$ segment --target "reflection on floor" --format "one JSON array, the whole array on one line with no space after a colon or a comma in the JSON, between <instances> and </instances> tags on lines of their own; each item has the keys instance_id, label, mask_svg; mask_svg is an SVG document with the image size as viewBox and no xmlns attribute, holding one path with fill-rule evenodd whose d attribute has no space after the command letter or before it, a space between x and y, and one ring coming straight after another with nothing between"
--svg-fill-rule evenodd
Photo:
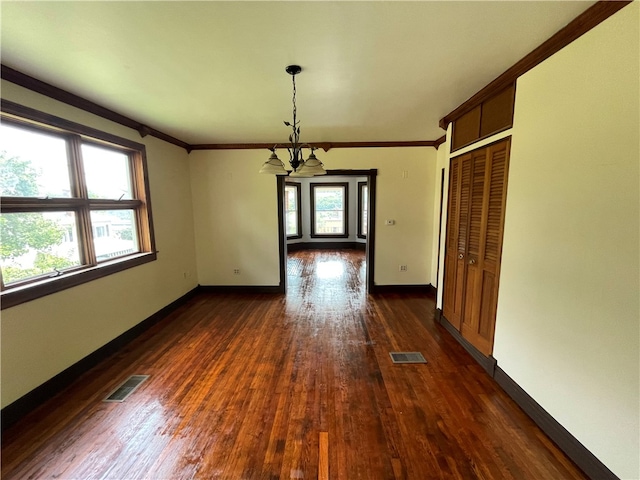
<instances>
[{"instance_id":1,"label":"reflection on floor","mask_svg":"<svg viewBox=\"0 0 640 480\"><path fill-rule=\"evenodd\" d=\"M434 298L416 293L366 294L364 254L357 251L298 252L288 258L288 295L201 293L7 431L2 438L2 480L21 480L30 478L91 479L318 479L322 471L335 480L368 479L584 479L581 473L548 439L447 332L433 320ZM147 374L151 377L123 403L105 403L101 400L131 374ZM393 365L390 351L420 351L429 363Z\"/></svg>"}]
</instances>

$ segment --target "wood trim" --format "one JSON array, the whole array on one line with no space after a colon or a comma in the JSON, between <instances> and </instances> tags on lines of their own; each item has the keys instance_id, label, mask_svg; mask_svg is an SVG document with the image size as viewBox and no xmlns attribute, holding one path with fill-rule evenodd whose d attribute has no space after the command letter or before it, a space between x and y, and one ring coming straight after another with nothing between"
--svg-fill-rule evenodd
<instances>
[{"instance_id":1,"label":"wood trim","mask_svg":"<svg viewBox=\"0 0 640 480\"><path fill-rule=\"evenodd\" d=\"M191 151L191 145L178 139L153 128L142 124L132 119L65 90L35 78L4 65L0 65L0 70L2 79L64 103L88 112L137 131L143 137L149 135L183 148L189 152Z\"/></svg>"},{"instance_id":2,"label":"wood trim","mask_svg":"<svg viewBox=\"0 0 640 480\"><path fill-rule=\"evenodd\" d=\"M268 286L244 285L201 285L197 288L199 293L228 294L283 294L283 288L279 285Z\"/></svg>"},{"instance_id":3,"label":"wood trim","mask_svg":"<svg viewBox=\"0 0 640 480\"><path fill-rule=\"evenodd\" d=\"M284 211L285 207L284 202L284 189L286 180L286 176L277 175L276 179L278 223L278 235L279 257L280 268L279 277L278 293L286 294L287 268L287 252L286 231L284 215Z\"/></svg>"},{"instance_id":4,"label":"wood trim","mask_svg":"<svg viewBox=\"0 0 640 480\"><path fill-rule=\"evenodd\" d=\"M46 279L39 282L27 283L23 286L18 286L2 292L0 306L2 310L46 296L70 288L137 266L157 260L157 252L134 254L130 257L120 257L112 262L105 262L76 272L70 271L61 276Z\"/></svg>"},{"instance_id":5,"label":"wood trim","mask_svg":"<svg viewBox=\"0 0 640 480\"><path fill-rule=\"evenodd\" d=\"M298 239L302 238L302 194L301 192L302 188L300 182L286 181L290 177L283 176L285 179L285 188L288 186L294 187L296 191L297 213L296 217L297 229L298 234L294 235L286 235L287 240L291 240ZM283 212L285 211L287 205L284 205ZM286 224L286 218L285 221Z\"/></svg>"},{"instance_id":6,"label":"wood trim","mask_svg":"<svg viewBox=\"0 0 640 480\"><path fill-rule=\"evenodd\" d=\"M496 366L494 378L499 385L515 402L566 455L591 478L601 480L613 480L619 478L598 459L578 440L558 422L524 390L500 368Z\"/></svg>"},{"instance_id":7,"label":"wood trim","mask_svg":"<svg viewBox=\"0 0 640 480\"><path fill-rule=\"evenodd\" d=\"M400 147L436 147L443 142L444 136L437 140L411 141L378 141L356 142L310 142L309 145L320 148L326 152L333 148L377 148ZM291 144L279 143L225 143L195 144L190 146L192 150L218 150L241 149L270 149L275 147L277 149L286 149Z\"/></svg>"},{"instance_id":8,"label":"wood trim","mask_svg":"<svg viewBox=\"0 0 640 480\"><path fill-rule=\"evenodd\" d=\"M368 189L367 182L366 181L362 182L357 182L357 204L356 227L356 237L362 239L366 239L366 230L364 233L362 230L362 224L363 218L362 214L363 208L363 204L362 199L363 191L365 187ZM367 203L367 209L368 207L368 201ZM368 190L367 193L368 196Z\"/></svg>"},{"instance_id":9,"label":"wood trim","mask_svg":"<svg viewBox=\"0 0 640 480\"><path fill-rule=\"evenodd\" d=\"M569 458L590 478L601 480L618 480L617 476L596 457L578 440L558 422L523 389L497 365L497 360L491 356L485 357L459 333L443 315L441 309L437 308L434 317L471 355L512 399Z\"/></svg>"},{"instance_id":10,"label":"wood trim","mask_svg":"<svg viewBox=\"0 0 640 480\"><path fill-rule=\"evenodd\" d=\"M166 317L193 297L199 289L196 287L179 298L120 335L61 372L23 396L1 410L1 428L3 432L41 404L66 388L80 376L121 349L140 335Z\"/></svg>"},{"instance_id":11,"label":"wood trim","mask_svg":"<svg viewBox=\"0 0 640 480\"><path fill-rule=\"evenodd\" d=\"M362 242L344 241L346 242L333 241L335 242L308 242L288 243L287 248L289 253L302 250L342 250L347 249L366 250L366 243Z\"/></svg>"},{"instance_id":12,"label":"wood trim","mask_svg":"<svg viewBox=\"0 0 640 480\"><path fill-rule=\"evenodd\" d=\"M327 170L327 175L340 176L356 176L367 177L372 175L375 176L377 175L377 169L363 170L336 169Z\"/></svg>"},{"instance_id":13,"label":"wood trim","mask_svg":"<svg viewBox=\"0 0 640 480\"><path fill-rule=\"evenodd\" d=\"M366 272L367 292L371 293L375 288L375 256L376 234L375 221L376 223L376 207L377 197L376 193L377 185L377 169L371 169L368 178L369 191L368 198L369 203L368 210L368 226L366 250Z\"/></svg>"},{"instance_id":14,"label":"wood trim","mask_svg":"<svg viewBox=\"0 0 640 480\"><path fill-rule=\"evenodd\" d=\"M439 205L439 212L438 235L437 260L436 277L436 287L438 287L439 277L440 272L441 268L441 255L443 232L442 223L444 212L444 190L446 185L445 178L445 168L441 168L441 187Z\"/></svg>"},{"instance_id":15,"label":"wood trim","mask_svg":"<svg viewBox=\"0 0 640 480\"><path fill-rule=\"evenodd\" d=\"M310 211L311 229L310 238L349 238L349 182L313 183L313 182L309 184L310 196ZM343 227L345 231L341 234L321 234L315 232L315 189L324 187L343 187L344 193Z\"/></svg>"},{"instance_id":16,"label":"wood trim","mask_svg":"<svg viewBox=\"0 0 640 480\"><path fill-rule=\"evenodd\" d=\"M373 289L370 293L377 294L387 294L391 293L408 294L418 294L420 293L435 297L436 293L436 289L430 284L413 284L409 285L375 285Z\"/></svg>"},{"instance_id":17,"label":"wood trim","mask_svg":"<svg viewBox=\"0 0 640 480\"><path fill-rule=\"evenodd\" d=\"M128 139L53 115L26 106L4 99L0 99L0 109L3 114L10 116L8 120L13 123L42 131L42 127L38 124L44 124L51 127L50 130L54 132L58 130L76 134L84 137L88 137L93 143L100 144L97 140L128 148L135 151L145 149L145 145Z\"/></svg>"},{"instance_id":18,"label":"wood trim","mask_svg":"<svg viewBox=\"0 0 640 480\"><path fill-rule=\"evenodd\" d=\"M486 356L479 351L478 349L462 336L460 332L441 314L438 314L439 322L482 367L493 378L497 362L493 356Z\"/></svg>"},{"instance_id":19,"label":"wood trim","mask_svg":"<svg viewBox=\"0 0 640 480\"><path fill-rule=\"evenodd\" d=\"M366 277L367 292L373 292L375 285L375 255L376 233L375 225L376 215L376 203L377 169L361 170L334 169L336 170L327 170L327 175L344 176L360 176L367 177L369 186L369 217L366 248ZM281 283L286 281L286 255L287 257L286 244L284 241L284 228L282 215L279 212L278 216L280 241L284 243L285 247L280 249L280 273ZM284 178L279 176L281 182L284 186ZM283 287L283 294L286 290L286 285L282 283ZM277 195L284 195L280 191ZM284 210L281 207L280 211Z\"/></svg>"},{"instance_id":20,"label":"wood trim","mask_svg":"<svg viewBox=\"0 0 640 480\"><path fill-rule=\"evenodd\" d=\"M152 218L145 145L2 99L2 120L29 130L52 135L65 140L68 149L67 153L70 166L70 180L74 195L79 197L46 199L22 197L3 197L0 209L3 213L38 211L73 211L76 215L77 236L83 240L79 242L80 254L80 266L64 270L64 275L53 277L46 275L18 282L9 288L2 282L1 309L8 308L115 273L156 260L157 256ZM112 151L127 154L129 158L135 199L127 200L93 199L89 197L84 177L80 151L83 142L108 148ZM135 210L139 252L112 260L98 262L91 234L92 226L89 211L106 209Z\"/></svg>"},{"instance_id":21,"label":"wood trim","mask_svg":"<svg viewBox=\"0 0 640 480\"><path fill-rule=\"evenodd\" d=\"M261 149L288 148L289 144L277 142L271 143L226 143L190 144L167 134L70 92L30 76L5 65L0 65L1 78L22 87L114 122L137 131L141 137L151 136L185 149L189 153L195 150ZM393 141L341 142L326 142L310 143L315 147L321 148L326 152L333 148L376 148L399 147L437 147L444 141L442 137L436 140Z\"/></svg>"},{"instance_id":22,"label":"wood trim","mask_svg":"<svg viewBox=\"0 0 640 480\"><path fill-rule=\"evenodd\" d=\"M438 149L440 145L444 143L446 140L446 135L441 136L441 137L434 141L434 146L437 150Z\"/></svg>"},{"instance_id":23,"label":"wood trim","mask_svg":"<svg viewBox=\"0 0 640 480\"><path fill-rule=\"evenodd\" d=\"M439 126L446 130L449 123L456 120L494 95L505 89L519 77L539 64L605 20L630 3L630 0L618 1L608 1L601 0L586 10L572 21L512 66L470 98L440 120Z\"/></svg>"}]
</instances>

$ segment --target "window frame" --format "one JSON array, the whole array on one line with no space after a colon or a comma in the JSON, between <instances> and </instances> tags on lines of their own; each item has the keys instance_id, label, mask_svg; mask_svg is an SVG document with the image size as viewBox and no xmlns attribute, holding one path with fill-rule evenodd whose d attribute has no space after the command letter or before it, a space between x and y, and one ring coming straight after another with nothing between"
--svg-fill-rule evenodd
<instances>
[{"instance_id":1,"label":"window frame","mask_svg":"<svg viewBox=\"0 0 640 480\"><path fill-rule=\"evenodd\" d=\"M55 277L48 274L31 278L6 286L0 273L0 289L1 309L8 308L116 273L157 259L152 216L145 145L2 99L0 117L4 123L65 139L70 167L70 185L75 196L68 198L0 197L0 209L1 213L37 213L49 211L73 211L76 216L78 244L81 265L62 270ZM89 198L82 172L81 144L89 144L127 154L129 161L133 195L132 200L97 199ZM134 210L138 244L138 252L108 260L97 261L94 246L90 215L96 210Z\"/></svg>"},{"instance_id":2,"label":"window frame","mask_svg":"<svg viewBox=\"0 0 640 480\"><path fill-rule=\"evenodd\" d=\"M302 238L302 208L301 201L302 199L301 184L297 182L286 181L284 188L285 206L284 204L285 212L285 232L287 223L286 221L289 210L287 210L286 193L287 187L294 187L296 191L297 213L296 217L297 225L297 235L285 235L288 240L298 239Z\"/></svg>"},{"instance_id":3,"label":"window frame","mask_svg":"<svg viewBox=\"0 0 640 480\"><path fill-rule=\"evenodd\" d=\"M310 209L311 237L314 238L349 238L349 224L348 220L349 214L349 182L324 182L322 183L310 183ZM344 207L343 224L344 234L325 234L316 232L316 225L315 218L316 214L315 199L315 189L324 187L342 187L344 190Z\"/></svg>"},{"instance_id":4,"label":"window frame","mask_svg":"<svg viewBox=\"0 0 640 480\"><path fill-rule=\"evenodd\" d=\"M363 213L366 208L368 214L368 212L368 201L366 202L363 201L363 196L364 188L367 188L367 196L368 198L368 182L357 182L358 190L358 202L357 225L358 225L357 232L357 237L363 239L367 239L367 229L363 229ZM368 221L368 215L367 216Z\"/></svg>"}]
</instances>

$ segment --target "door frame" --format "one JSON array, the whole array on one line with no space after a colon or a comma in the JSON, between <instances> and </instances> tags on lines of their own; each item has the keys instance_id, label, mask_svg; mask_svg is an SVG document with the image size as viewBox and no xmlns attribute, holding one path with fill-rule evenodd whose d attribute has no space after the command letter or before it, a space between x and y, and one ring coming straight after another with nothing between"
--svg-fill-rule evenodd
<instances>
[{"instance_id":1,"label":"door frame","mask_svg":"<svg viewBox=\"0 0 640 480\"><path fill-rule=\"evenodd\" d=\"M372 293L375 288L375 241L376 197L377 169L361 170L350 170L327 170L327 175L338 176L349 176L366 177L369 190L368 199L368 204L367 237L365 254L366 264L366 289L367 293ZM276 177L277 183L277 189L279 252L279 270L280 276L278 289L280 293L286 293L287 287L286 282L287 278L286 271L287 247L285 231L284 192L285 182L288 177L283 175Z\"/></svg>"}]
</instances>

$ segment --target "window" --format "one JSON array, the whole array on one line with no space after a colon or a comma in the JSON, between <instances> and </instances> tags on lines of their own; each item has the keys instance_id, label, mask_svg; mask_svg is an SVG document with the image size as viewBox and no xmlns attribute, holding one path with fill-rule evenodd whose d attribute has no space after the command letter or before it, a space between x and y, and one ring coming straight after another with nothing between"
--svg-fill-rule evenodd
<instances>
[{"instance_id":1,"label":"window","mask_svg":"<svg viewBox=\"0 0 640 480\"><path fill-rule=\"evenodd\" d=\"M285 188L285 192L286 234L288 239L296 239L302 237L301 204L301 186L297 183L286 183Z\"/></svg>"},{"instance_id":2,"label":"window","mask_svg":"<svg viewBox=\"0 0 640 480\"><path fill-rule=\"evenodd\" d=\"M311 237L323 237L344 238L348 238L348 223L347 219L348 207L348 183L311 183Z\"/></svg>"},{"instance_id":3,"label":"window","mask_svg":"<svg viewBox=\"0 0 640 480\"><path fill-rule=\"evenodd\" d=\"M366 238L367 234L368 224L368 187L367 182L358 182L358 231L357 236L360 238Z\"/></svg>"},{"instance_id":4,"label":"window","mask_svg":"<svg viewBox=\"0 0 640 480\"><path fill-rule=\"evenodd\" d=\"M124 139L8 102L3 101L2 122L0 126L0 233L2 240L0 261L2 298L2 309L156 259L151 220L144 145Z\"/></svg>"}]
</instances>

